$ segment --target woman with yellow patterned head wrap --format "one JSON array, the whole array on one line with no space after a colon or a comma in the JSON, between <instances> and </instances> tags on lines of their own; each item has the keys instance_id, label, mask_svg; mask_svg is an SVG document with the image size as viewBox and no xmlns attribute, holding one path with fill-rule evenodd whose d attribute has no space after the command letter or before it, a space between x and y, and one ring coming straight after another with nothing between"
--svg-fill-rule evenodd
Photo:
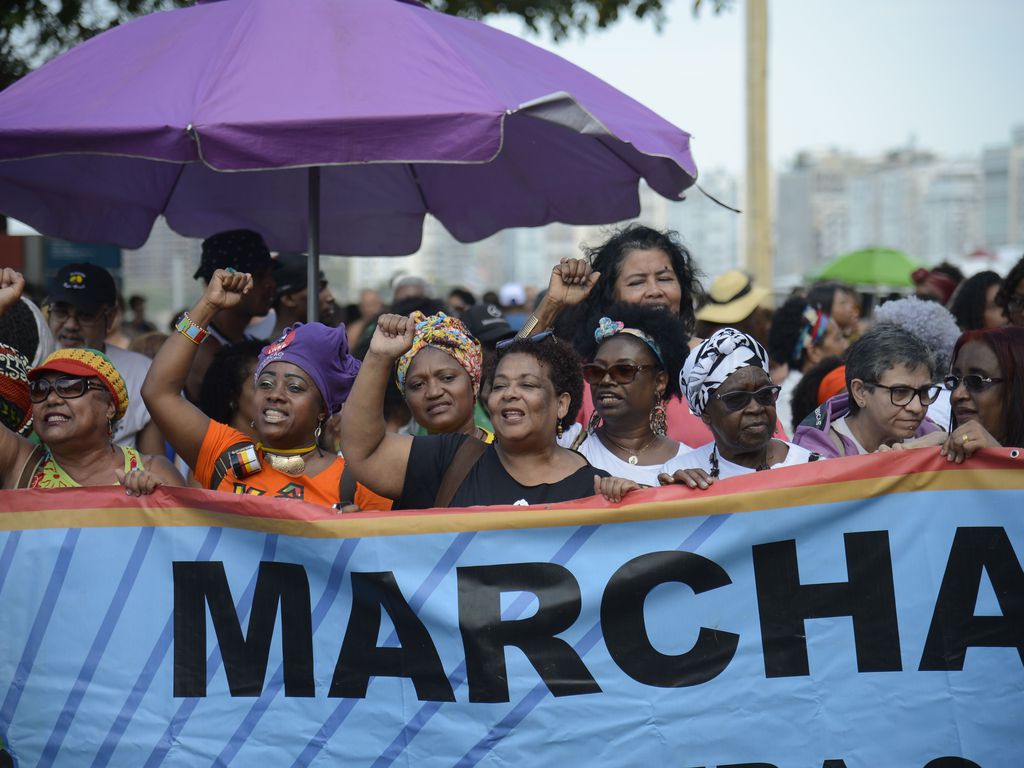
<instances>
[{"instance_id":1,"label":"woman with yellow patterned head wrap","mask_svg":"<svg viewBox=\"0 0 1024 768\"><path fill-rule=\"evenodd\" d=\"M416 325L413 346L396 362L396 383L403 394L416 422L430 434L462 433L476 436L488 443L494 439L491 433L476 423L474 412L481 379L482 353L480 344L469 332L461 321L442 312L428 317L419 311L410 316Z\"/></svg>"},{"instance_id":2,"label":"woman with yellow patterned head wrap","mask_svg":"<svg viewBox=\"0 0 1024 768\"><path fill-rule=\"evenodd\" d=\"M49 488L123 484L129 495L151 493L159 484L184 485L184 480L165 457L143 455L132 449L112 444L113 425L127 410L128 398L125 382L113 364L103 353L92 349L75 348L59 350L51 354L39 365L28 372L28 391L33 421L40 444L35 444L8 429L0 428L0 489L24 487ZM10 268L0 271L0 316L17 300L25 285L22 276Z\"/></svg>"}]
</instances>

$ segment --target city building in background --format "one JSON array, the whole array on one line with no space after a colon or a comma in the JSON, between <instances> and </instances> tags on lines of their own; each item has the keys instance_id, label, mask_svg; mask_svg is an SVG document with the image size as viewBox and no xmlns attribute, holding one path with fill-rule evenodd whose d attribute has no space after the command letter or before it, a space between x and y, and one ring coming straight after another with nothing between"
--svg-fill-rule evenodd
<instances>
[{"instance_id":1,"label":"city building in background","mask_svg":"<svg viewBox=\"0 0 1024 768\"><path fill-rule=\"evenodd\" d=\"M802 152L775 178L775 289L779 294L802 283L830 259L847 252L875 246L898 249L926 264L952 260L969 274L986 268L1004 273L1024 249L1024 125L1011 131L1007 145L984 148L977 158L946 158L908 146L879 157L863 157L835 150ZM432 216L424 220L422 246L416 254L404 257L324 257L321 263L339 303L355 302L362 288L376 288L387 298L394 278L408 274L422 276L432 284L436 296L443 296L452 286L463 286L478 294L512 283L537 291L546 287L552 266L564 257L581 257L584 247L598 246L617 225L581 226L554 224L544 227L505 230L477 243L459 243ZM200 256L200 241L175 234L160 218L143 248L111 253L111 248L61 243L15 227L0 243L0 265L20 268L38 288L67 259L100 259L117 275L124 293L146 295L150 316L162 325L201 294L202 285L191 277ZM699 182L682 201L669 201L641 185L639 221L656 228L676 230L693 254L705 280L742 265L741 216L728 208L740 206L743 181L725 170L712 168L701 171Z\"/></svg>"}]
</instances>

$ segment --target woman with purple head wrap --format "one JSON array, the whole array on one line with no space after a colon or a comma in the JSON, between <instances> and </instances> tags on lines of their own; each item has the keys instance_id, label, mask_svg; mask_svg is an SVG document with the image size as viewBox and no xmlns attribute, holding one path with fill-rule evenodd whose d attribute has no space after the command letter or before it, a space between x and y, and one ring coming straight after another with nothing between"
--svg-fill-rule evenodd
<instances>
[{"instance_id":1,"label":"woman with purple head wrap","mask_svg":"<svg viewBox=\"0 0 1024 768\"><path fill-rule=\"evenodd\" d=\"M180 394L197 348L207 335L205 327L218 311L236 305L253 284L251 275L230 270L215 270L201 299L178 323L177 330L157 354L141 391L153 418L203 486L215 490L302 499L346 510L390 508L390 502L358 486L352 499L342 499L341 481L345 460L323 446L320 439L325 421L339 411L347 398L361 364L349 353L345 326L333 328L318 323L298 324L286 329L282 336L262 350L256 367L252 430L256 440L229 426L212 420Z\"/></svg>"}]
</instances>

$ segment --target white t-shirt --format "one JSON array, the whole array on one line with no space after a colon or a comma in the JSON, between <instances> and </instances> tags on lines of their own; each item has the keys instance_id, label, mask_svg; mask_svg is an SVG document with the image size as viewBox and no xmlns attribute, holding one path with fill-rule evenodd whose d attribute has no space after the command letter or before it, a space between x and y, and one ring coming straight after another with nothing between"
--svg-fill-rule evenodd
<instances>
[{"instance_id":1,"label":"white t-shirt","mask_svg":"<svg viewBox=\"0 0 1024 768\"><path fill-rule=\"evenodd\" d=\"M640 464L633 465L622 459L606 446L597 435L590 434L576 450L584 456L592 466L604 470L614 477L629 479L642 485L659 487L658 476L663 466L659 464L644 465ZM565 447L569 447L583 428L578 424L574 424L558 442ZM686 446L681 444L674 460L692 450Z\"/></svg>"},{"instance_id":2,"label":"white t-shirt","mask_svg":"<svg viewBox=\"0 0 1024 768\"><path fill-rule=\"evenodd\" d=\"M925 417L944 430L948 429L951 421L951 392L944 387L942 387L936 400L929 407Z\"/></svg>"},{"instance_id":3,"label":"white t-shirt","mask_svg":"<svg viewBox=\"0 0 1024 768\"><path fill-rule=\"evenodd\" d=\"M715 443L711 442L690 451L667 462L660 471L669 474L682 469L702 469L710 475L711 473L710 456ZM806 463L811 456L811 452L797 445L783 441L789 448L786 458L782 462L772 465L772 469ZM727 479L731 477L753 473L756 470L735 464L725 459L718 453L719 479Z\"/></svg>"},{"instance_id":4,"label":"white t-shirt","mask_svg":"<svg viewBox=\"0 0 1024 768\"><path fill-rule=\"evenodd\" d=\"M152 361L144 355L107 344L105 353L125 381L129 402L125 416L116 423L113 438L115 443L130 447L136 447L136 435L150 422L151 418L141 395L141 387Z\"/></svg>"}]
</instances>

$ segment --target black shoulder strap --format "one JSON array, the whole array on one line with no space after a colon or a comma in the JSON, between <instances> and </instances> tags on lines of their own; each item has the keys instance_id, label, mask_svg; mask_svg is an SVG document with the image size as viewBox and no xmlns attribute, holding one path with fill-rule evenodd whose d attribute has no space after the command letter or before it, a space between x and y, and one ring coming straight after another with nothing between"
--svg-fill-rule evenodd
<instances>
[{"instance_id":1,"label":"black shoulder strap","mask_svg":"<svg viewBox=\"0 0 1024 768\"><path fill-rule=\"evenodd\" d=\"M14 487L19 489L28 488L32 478L40 464L44 460L46 453L46 449L40 444L36 444L32 451L26 460L16 484Z\"/></svg>"},{"instance_id":2,"label":"black shoulder strap","mask_svg":"<svg viewBox=\"0 0 1024 768\"><path fill-rule=\"evenodd\" d=\"M440 486L434 501L434 508L443 508L449 505L456 492L468 475L469 471L482 456L488 445L474 436L466 438L460 445L442 478Z\"/></svg>"},{"instance_id":3,"label":"black shoulder strap","mask_svg":"<svg viewBox=\"0 0 1024 768\"><path fill-rule=\"evenodd\" d=\"M215 463L208 488L212 490L217 490L224 477L232 468L231 458L233 453L239 449L253 445L252 441L243 441L231 445L224 450L218 457Z\"/></svg>"},{"instance_id":4,"label":"black shoulder strap","mask_svg":"<svg viewBox=\"0 0 1024 768\"><path fill-rule=\"evenodd\" d=\"M347 461L339 480L339 501L342 506L346 506L354 503L357 484L354 473L350 471Z\"/></svg>"}]
</instances>

